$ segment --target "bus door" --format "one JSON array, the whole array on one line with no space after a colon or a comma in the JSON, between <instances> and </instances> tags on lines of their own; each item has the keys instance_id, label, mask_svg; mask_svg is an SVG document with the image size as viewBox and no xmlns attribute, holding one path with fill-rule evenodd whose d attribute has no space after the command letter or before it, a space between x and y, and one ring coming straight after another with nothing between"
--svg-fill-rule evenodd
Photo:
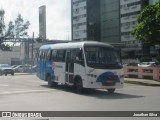
<instances>
[{"instance_id":1,"label":"bus door","mask_svg":"<svg viewBox=\"0 0 160 120\"><path fill-rule=\"evenodd\" d=\"M42 52L41 67L41 71L40 75L41 73L41 78L44 79L45 79L45 73L46 69L45 65L46 67L45 56L45 51Z\"/></svg>"},{"instance_id":2,"label":"bus door","mask_svg":"<svg viewBox=\"0 0 160 120\"><path fill-rule=\"evenodd\" d=\"M40 49L37 61L37 74L40 79L44 80L45 79L43 74L44 72L44 52L41 50Z\"/></svg>"},{"instance_id":3,"label":"bus door","mask_svg":"<svg viewBox=\"0 0 160 120\"><path fill-rule=\"evenodd\" d=\"M65 84L65 64L66 66L65 61L65 59L66 55L65 57L66 50L59 49L61 50L54 50L53 53L54 69L53 74L54 72L54 79L57 83L58 81L58 84Z\"/></svg>"},{"instance_id":4,"label":"bus door","mask_svg":"<svg viewBox=\"0 0 160 120\"><path fill-rule=\"evenodd\" d=\"M66 83L73 84L74 70L74 60L72 58L72 52L71 51L67 51L66 54L66 61L65 59L66 64L66 68L65 72L66 70L65 77Z\"/></svg>"}]
</instances>

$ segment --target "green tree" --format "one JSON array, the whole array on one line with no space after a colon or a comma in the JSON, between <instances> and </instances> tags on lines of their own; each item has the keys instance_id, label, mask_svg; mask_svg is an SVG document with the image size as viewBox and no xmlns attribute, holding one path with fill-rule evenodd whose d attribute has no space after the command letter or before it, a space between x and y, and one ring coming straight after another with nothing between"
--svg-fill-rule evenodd
<instances>
[{"instance_id":1,"label":"green tree","mask_svg":"<svg viewBox=\"0 0 160 120\"><path fill-rule=\"evenodd\" d=\"M43 37L39 35L37 38L34 39L39 43L43 42L44 41Z\"/></svg>"},{"instance_id":2,"label":"green tree","mask_svg":"<svg viewBox=\"0 0 160 120\"><path fill-rule=\"evenodd\" d=\"M8 28L5 32L5 39L9 39L14 38L15 34L14 36L14 26L12 21L10 21L8 25Z\"/></svg>"},{"instance_id":3,"label":"green tree","mask_svg":"<svg viewBox=\"0 0 160 120\"><path fill-rule=\"evenodd\" d=\"M11 51L11 46L7 45L9 44L2 43L0 46L1 50L4 51Z\"/></svg>"},{"instance_id":4,"label":"green tree","mask_svg":"<svg viewBox=\"0 0 160 120\"><path fill-rule=\"evenodd\" d=\"M16 20L15 19L14 30L15 34L14 32L16 38L22 38L29 37L27 30L28 30L30 24L29 21L24 22L23 17L22 19L21 14L18 14L18 16Z\"/></svg>"},{"instance_id":5,"label":"green tree","mask_svg":"<svg viewBox=\"0 0 160 120\"><path fill-rule=\"evenodd\" d=\"M28 38L29 36L27 31L28 29L30 24L29 21L27 21L25 22L19 13L15 21L14 22L10 21L7 27L6 26L4 20L4 16L5 12L4 10L0 10L0 49L3 50L10 50L10 46L9 46L3 42L5 42L5 40L6 40L14 42L14 43L21 42L21 39L24 38Z\"/></svg>"},{"instance_id":6,"label":"green tree","mask_svg":"<svg viewBox=\"0 0 160 120\"><path fill-rule=\"evenodd\" d=\"M4 17L5 11L4 10L0 10L0 46L3 42L4 36L5 25L4 21Z\"/></svg>"},{"instance_id":7,"label":"green tree","mask_svg":"<svg viewBox=\"0 0 160 120\"><path fill-rule=\"evenodd\" d=\"M136 27L135 27L131 33L138 39L136 40L140 40L142 42L152 44L150 45L160 44L160 2L158 2L153 5L149 5L144 8L141 12L137 19L137 23L138 22Z\"/></svg>"}]
</instances>

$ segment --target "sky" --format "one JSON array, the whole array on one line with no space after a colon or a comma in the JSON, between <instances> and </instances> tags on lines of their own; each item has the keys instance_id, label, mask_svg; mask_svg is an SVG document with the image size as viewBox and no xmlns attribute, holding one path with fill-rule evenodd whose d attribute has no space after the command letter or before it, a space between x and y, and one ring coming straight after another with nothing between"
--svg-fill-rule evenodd
<instances>
[{"instance_id":1,"label":"sky","mask_svg":"<svg viewBox=\"0 0 160 120\"><path fill-rule=\"evenodd\" d=\"M26 21L29 21L31 25L29 27L28 33L30 37L32 37L34 32L35 35L34 36L37 37L38 37L39 33L39 7L43 5L46 5L46 23L47 39L54 40L52 39L65 40L71 39L71 12L70 14L71 8L71 4L70 6L71 1L69 0L0 0L0 9L6 10L5 11L5 17L4 15L5 24L8 25L9 21L14 21L17 17L18 14L21 14L23 19Z\"/></svg>"}]
</instances>

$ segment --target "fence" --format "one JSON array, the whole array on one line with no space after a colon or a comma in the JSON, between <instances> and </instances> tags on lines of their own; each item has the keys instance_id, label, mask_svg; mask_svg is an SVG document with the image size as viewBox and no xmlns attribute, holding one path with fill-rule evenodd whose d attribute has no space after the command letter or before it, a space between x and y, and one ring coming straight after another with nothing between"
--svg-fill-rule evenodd
<instances>
[{"instance_id":1,"label":"fence","mask_svg":"<svg viewBox=\"0 0 160 120\"><path fill-rule=\"evenodd\" d=\"M124 69L124 73L125 77L134 77L142 79L147 79L145 78L150 79L151 79L155 80L160 81L160 67L145 67L131 66L125 66Z\"/></svg>"}]
</instances>

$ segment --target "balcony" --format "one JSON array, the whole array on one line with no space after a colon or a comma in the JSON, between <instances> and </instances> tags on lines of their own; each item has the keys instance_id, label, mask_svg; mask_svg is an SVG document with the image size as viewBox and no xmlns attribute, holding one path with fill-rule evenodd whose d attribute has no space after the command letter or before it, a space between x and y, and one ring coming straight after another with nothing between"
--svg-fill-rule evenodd
<instances>
[{"instance_id":1,"label":"balcony","mask_svg":"<svg viewBox=\"0 0 160 120\"><path fill-rule=\"evenodd\" d=\"M130 18L131 17L128 16L124 17L124 20L126 20Z\"/></svg>"},{"instance_id":2,"label":"balcony","mask_svg":"<svg viewBox=\"0 0 160 120\"><path fill-rule=\"evenodd\" d=\"M123 28L128 29L130 28L130 25L128 25Z\"/></svg>"},{"instance_id":3,"label":"balcony","mask_svg":"<svg viewBox=\"0 0 160 120\"><path fill-rule=\"evenodd\" d=\"M130 8L133 9L137 8L137 6L135 5Z\"/></svg>"},{"instance_id":4,"label":"balcony","mask_svg":"<svg viewBox=\"0 0 160 120\"><path fill-rule=\"evenodd\" d=\"M123 37L127 38L130 38L130 35L126 35Z\"/></svg>"},{"instance_id":5,"label":"balcony","mask_svg":"<svg viewBox=\"0 0 160 120\"><path fill-rule=\"evenodd\" d=\"M122 9L126 10L129 10L129 7L125 7Z\"/></svg>"}]
</instances>

